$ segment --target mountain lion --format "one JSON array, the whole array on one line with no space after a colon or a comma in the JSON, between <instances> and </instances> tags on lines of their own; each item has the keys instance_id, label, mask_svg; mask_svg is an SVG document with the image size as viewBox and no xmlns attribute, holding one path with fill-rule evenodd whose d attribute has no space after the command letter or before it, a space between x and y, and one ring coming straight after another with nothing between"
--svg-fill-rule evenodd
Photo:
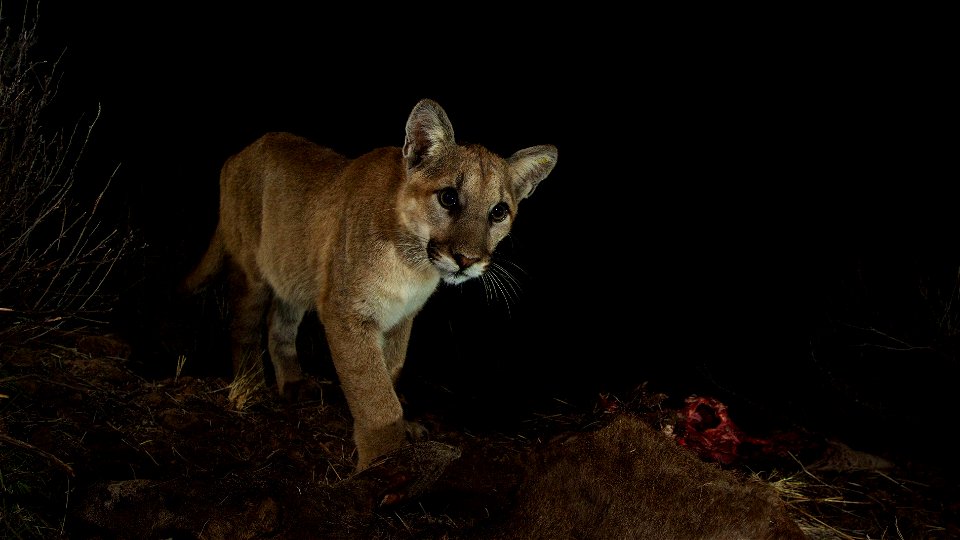
<instances>
[{"instance_id":1,"label":"mountain lion","mask_svg":"<svg viewBox=\"0 0 960 540\"><path fill-rule=\"evenodd\" d=\"M483 275L499 242L507 235L517 215L519 201L529 196L556 165L557 149L549 144L523 149L505 159L478 145L458 145L446 112L433 100L425 99L416 104L408 118L403 146L380 148L353 159L289 133L267 133L224 163L221 171L219 221L204 258L183 284L189 290L197 290L229 261L232 308L231 335L235 377L248 358L260 362L263 319L267 313L268 349L280 394L295 400L303 377L296 350L297 328L307 310L317 310L341 385L351 413L358 456L357 471L366 468L373 459L405 444L408 430L394 386L403 366L413 319L441 281L454 285Z\"/></svg>"}]
</instances>

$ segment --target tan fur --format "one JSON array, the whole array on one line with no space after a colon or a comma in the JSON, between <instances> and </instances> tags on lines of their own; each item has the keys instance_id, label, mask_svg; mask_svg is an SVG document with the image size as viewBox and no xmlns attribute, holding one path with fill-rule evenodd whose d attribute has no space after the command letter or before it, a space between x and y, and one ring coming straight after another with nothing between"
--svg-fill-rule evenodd
<instances>
[{"instance_id":1,"label":"tan fur","mask_svg":"<svg viewBox=\"0 0 960 540\"><path fill-rule=\"evenodd\" d=\"M433 100L421 100L409 114L403 147L379 148L353 160L289 133L268 133L226 161L220 176L220 220L206 255L184 284L191 291L200 287L228 260L231 264L233 360L235 372L250 358L259 359L263 316L268 312L268 348L281 395L294 398L303 379L295 347L297 328L305 312L316 309L324 328L333 360L354 421L354 437L358 451L358 469L363 469L375 458L406 443L405 424L394 386L404 362L412 321L441 280L453 284L480 276L488 267L493 250L508 233L517 213L517 205L552 171L558 157L555 146L530 147L504 159L481 146L458 146L447 113Z\"/></svg>"},{"instance_id":2,"label":"tan fur","mask_svg":"<svg viewBox=\"0 0 960 540\"><path fill-rule=\"evenodd\" d=\"M518 495L516 509L503 526L483 534L481 538L501 540L530 540L548 538L595 540L619 539L654 540L694 539L703 540L802 540L806 537L773 487L763 481L701 461L695 454L635 417L622 413L603 429L551 443L533 456Z\"/></svg>"}]
</instances>

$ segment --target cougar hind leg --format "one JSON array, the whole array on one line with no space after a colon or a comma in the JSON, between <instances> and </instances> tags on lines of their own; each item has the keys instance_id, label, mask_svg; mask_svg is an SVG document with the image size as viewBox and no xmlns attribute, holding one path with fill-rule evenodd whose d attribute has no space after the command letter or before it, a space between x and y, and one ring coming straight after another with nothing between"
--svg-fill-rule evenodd
<instances>
[{"instance_id":1,"label":"cougar hind leg","mask_svg":"<svg viewBox=\"0 0 960 540\"><path fill-rule=\"evenodd\" d=\"M269 285L261 279L254 278L235 265L231 265L229 289L231 296L231 307L230 330L232 345L233 376L235 385L252 386L262 385L264 381L262 358L263 351L262 340L265 315L272 295Z\"/></svg>"},{"instance_id":2,"label":"cougar hind leg","mask_svg":"<svg viewBox=\"0 0 960 540\"><path fill-rule=\"evenodd\" d=\"M297 353L296 340L299 326L306 310L295 306L274 296L270 310L268 341L268 347L275 375L278 393L288 401L300 401L304 380Z\"/></svg>"}]
</instances>

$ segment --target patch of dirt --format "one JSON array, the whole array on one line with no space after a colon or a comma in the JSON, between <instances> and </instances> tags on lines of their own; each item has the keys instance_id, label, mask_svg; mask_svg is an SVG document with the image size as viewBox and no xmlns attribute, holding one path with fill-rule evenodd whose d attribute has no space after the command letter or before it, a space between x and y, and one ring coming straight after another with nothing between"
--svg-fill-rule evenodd
<instances>
[{"instance_id":1,"label":"patch of dirt","mask_svg":"<svg viewBox=\"0 0 960 540\"><path fill-rule=\"evenodd\" d=\"M519 431L475 433L449 423L440 415L415 418L430 430L430 439L397 453L362 474L352 475L354 458L349 415L335 381L316 380L317 399L292 405L275 398L271 388L256 384L239 390L224 378L181 375L155 381L140 376L128 362L130 347L111 336L87 336L72 341L0 348L0 537L27 538L535 538L553 522L577 520L565 532L596 539L602 531L638 531L651 525L630 521L640 513L661 512L661 519L689 523L732 506L728 503L703 506L703 494L689 498L689 478L716 477L740 490L773 489L775 503L766 491L755 497L764 515L788 516L810 538L954 538L960 536L958 487L941 471L860 453L839 441L826 441L810 433L748 434L725 431L724 445L732 435L751 442L718 463L709 459L718 450L692 444L690 411L665 409L665 396L642 386L629 396L598 396L595 406L585 411L557 402ZM242 411L229 398L230 390L246 392ZM622 427L624 415L642 422L645 427ZM659 473L678 462L675 480ZM657 507L653 499L673 500L672 505Z\"/></svg>"}]
</instances>

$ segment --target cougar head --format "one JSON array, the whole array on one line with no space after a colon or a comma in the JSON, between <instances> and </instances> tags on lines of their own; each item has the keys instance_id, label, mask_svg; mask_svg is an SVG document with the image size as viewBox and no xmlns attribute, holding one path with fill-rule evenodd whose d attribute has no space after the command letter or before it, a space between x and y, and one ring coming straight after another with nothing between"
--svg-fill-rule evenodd
<instances>
[{"instance_id":1,"label":"cougar head","mask_svg":"<svg viewBox=\"0 0 960 540\"><path fill-rule=\"evenodd\" d=\"M517 152L505 159L479 145L457 145L452 126L446 112L434 101L425 98L414 107L406 124L406 135L402 151L406 176L399 203L401 223L421 244L421 253L439 272L442 280L449 284L458 284L483 274L490 263L492 253L501 240L508 234L517 215L519 202L530 195L556 165L557 149L551 145L534 146Z\"/></svg>"}]
</instances>

